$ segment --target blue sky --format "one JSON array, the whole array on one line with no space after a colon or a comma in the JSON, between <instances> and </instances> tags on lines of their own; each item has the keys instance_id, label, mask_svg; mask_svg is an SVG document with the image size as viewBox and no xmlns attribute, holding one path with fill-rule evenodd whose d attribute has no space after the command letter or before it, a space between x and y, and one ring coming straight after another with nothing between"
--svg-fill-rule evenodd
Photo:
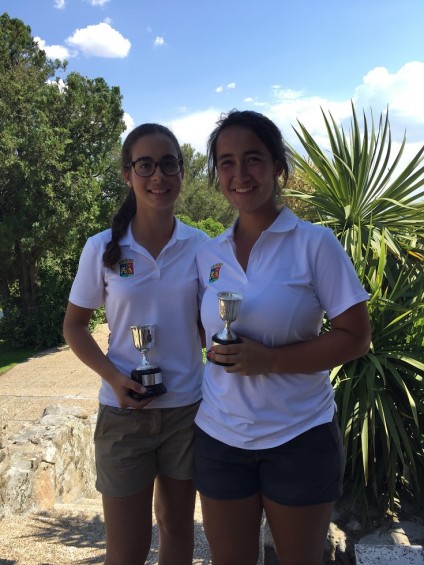
<instances>
[{"instance_id":1,"label":"blue sky","mask_svg":"<svg viewBox=\"0 0 424 565\"><path fill-rule=\"evenodd\" d=\"M424 143L424 0L358 0L351 2L340 0L213 0L150 1L136 0L0 0L0 12L23 20L48 56L68 59L68 71L75 71L90 78L103 77L109 85L120 87L125 118L129 128L147 121L156 121L170 126L182 143L191 143L198 151L205 152L205 142L219 115L233 108L252 109L265 113L279 125L288 141L298 147L293 130L297 119L302 122L320 144L327 146L320 106L348 130L352 99L358 110L372 110L376 118L388 107L395 146L400 143L405 129L408 143L407 154L411 157Z\"/></svg>"}]
</instances>

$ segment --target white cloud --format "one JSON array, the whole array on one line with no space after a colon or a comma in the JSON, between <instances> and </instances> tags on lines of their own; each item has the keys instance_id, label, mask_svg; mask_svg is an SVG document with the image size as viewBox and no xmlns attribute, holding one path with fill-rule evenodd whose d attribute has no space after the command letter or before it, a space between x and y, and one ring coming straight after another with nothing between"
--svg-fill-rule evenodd
<instances>
[{"instance_id":1,"label":"white cloud","mask_svg":"<svg viewBox=\"0 0 424 565\"><path fill-rule=\"evenodd\" d=\"M103 6L107 4L110 0L89 0L89 3L93 6Z\"/></svg>"},{"instance_id":2,"label":"white cloud","mask_svg":"<svg viewBox=\"0 0 424 565\"><path fill-rule=\"evenodd\" d=\"M299 129L298 119L318 143L328 145L325 125L322 113L321 108L327 113L330 112L337 123L342 123L351 113L350 101L336 102L315 96L311 97L302 96L298 97L285 97L283 93L274 91L275 100L270 103L264 112L279 126L288 142L295 145L298 140L293 128Z\"/></svg>"},{"instance_id":3,"label":"white cloud","mask_svg":"<svg viewBox=\"0 0 424 565\"><path fill-rule=\"evenodd\" d=\"M65 7L65 0L54 0L54 7L58 9L64 9Z\"/></svg>"},{"instance_id":4,"label":"white cloud","mask_svg":"<svg viewBox=\"0 0 424 565\"><path fill-rule=\"evenodd\" d=\"M330 112L338 126L342 126L346 135L350 134L352 117L351 99L355 107L359 124L362 130L364 111L369 127L371 122L371 109L376 130L381 116L385 117L388 107L392 142L390 164L394 159L400 148L405 133L406 135L406 144L397 169L399 174L424 145L424 117L421 99L424 91L424 63L413 62L405 65L395 73L391 74L384 68L371 69L363 78L363 82L355 88L350 100L337 101L316 97L301 96L290 100L286 99L276 104L271 103L266 113L281 129L286 140L299 152L304 153L292 126L299 130L297 119L303 124L321 148L331 150L321 108L328 118Z\"/></svg>"},{"instance_id":5,"label":"white cloud","mask_svg":"<svg viewBox=\"0 0 424 565\"><path fill-rule=\"evenodd\" d=\"M193 113L187 116L174 119L166 124L175 134L180 144L189 143L199 152L205 154L207 137L214 128L221 113L220 109L210 108L205 110Z\"/></svg>"},{"instance_id":6,"label":"white cloud","mask_svg":"<svg viewBox=\"0 0 424 565\"><path fill-rule=\"evenodd\" d=\"M372 111L376 129L381 114L385 115L388 107L393 149L392 154L396 154L395 147L399 147L405 132L407 143L402 161L406 162L408 158L412 158L424 144L424 105L422 101L424 93L424 63L415 61L406 64L393 74L383 67L378 67L370 70L363 78L361 83L354 89L350 100L337 101L316 96L308 96L302 91L295 91L288 89L282 89L276 85L271 87L273 98L264 112L280 126L288 142L300 149L293 127L298 128L298 119L320 145L325 148L330 147L321 108L327 116L331 113L336 123L343 126L346 135L350 130L352 114L351 99L355 107L360 126L363 122L363 110L369 125Z\"/></svg>"},{"instance_id":7,"label":"white cloud","mask_svg":"<svg viewBox=\"0 0 424 565\"><path fill-rule=\"evenodd\" d=\"M258 98L255 99L251 97L247 97L249 98L246 98L242 101L244 102L250 106L259 107L265 107L269 105L269 103L267 102L262 102L257 99Z\"/></svg>"},{"instance_id":8,"label":"white cloud","mask_svg":"<svg viewBox=\"0 0 424 565\"><path fill-rule=\"evenodd\" d=\"M156 36L153 43L154 43L154 46L162 46L166 43L165 42L164 38L160 36Z\"/></svg>"},{"instance_id":9,"label":"white cloud","mask_svg":"<svg viewBox=\"0 0 424 565\"><path fill-rule=\"evenodd\" d=\"M304 92L291 89L284 89L277 85L273 85L271 88L273 92L274 97L280 100L292 100L300 98L304 95Z\"/></svg>"},{"instance_id":10,"label":"white cloud","mask_svg":"<svg viewBox=\"0 0 424 565\"><path fill-rule=\"evenodd\" d=\"M228 90L232 90L236 88L236 83L234 82L230 82L232 83L228 83L225 88ZM220 93L224 91L224 86L221 85L215 88L215 92Z\"/></svg>"},{"instance_id":11,"label":"white cloud","mask_svg":"<svg viewBox=\"0 0 424 565\"><path fill-rule=\"evenodd\" d=\"M126 126L126 130L122 133L121 138L124 139L128 134L131 131L135 128L135 122L133 118L129 113L125 112L124 111L123 119Z\"/></svg>"},{"instance_id":12,"label":"white cloud","mask_svg":"<svg viewBox=\"0 0 424 565\"><path fill-rule=\"evenodd\" d=\"M48 80L47 82L48 84L56 86L62 94L68 87L67 85L62 78L57 80Z\"/></svg>"},{"instance_id":13,"label":"white cloud","mask_svg":"<svg viewBox=\"0 0 424 565\"><path fill-rule=\"evenodd\" d=\"M46 54L49 59L58 59L62 61L70 58L75 56L75 53L63 46L57 45L52 45L48 46L45 41L40 38L41 37L35 36L34 40L38 45L40 49L45 51Z\"/></svg>"},{"instance_id":14,"label":"white cloud","mask_svg":"<svg viewBox=\"0 0 424 565\"><path fill-rule=\"evenodd\" d=\"M413 61L406 64L393 74L383 67L377 67L368 72L363 78L362 84L357 87L352 98L356 107L372 108L375 117L388 108L392 131L398 134L406 129L407 139L414 141L423 139L424 113L424 62Z\"/></svg>"},{"instance_id":15,"label":"white cloud","mask_svg":"<svg viewBox=\"0 0 424 565\"><path fill-rule=\"evenodd\" d=\"M369 124L371 107L376 129L381 112L384 116L388 105L392 139L392 157L396 155L402 141L405 130L407 142L401 161L399 169L416 155L418 151L424 144L424 105L421 100L424 92L424 62L412 62L406 64L396 72L392 73L383 68L372 69L366 74L347 100L336 100L309 95L303 91L296 91L276 84L271 86L269 99L261 101L251 95L243 100L245 108L257 109L272 119L280 128L287 142L304 153L293 128L299 129L298 120L303 124L314 139L324 149L329 149L329 143L322 110L328 118L330 111L337 125L343 125L345 133L349 135L352 116L351 99L354 103L359 122L362 126L364 109ZM185 115L170 122L169 125L182 143L190 143L197 151L205 153L207 137L214 128L217 120L222 112L228 112L228 107L215 107ZM221 93L225 88L221 86L214 90Z\"/></svg>"},{"instance_id":16,"label":"white cloud","mask_svg":"<svg viewBox=\"0 0 424 565\"><path fill-rule=\"evenodd\" d=\"M118 31L114 29L107 23L104 22L96 25L91 25L81 29L77 29L72 36L66 39L66 43L77 49L87 56L94 56L108 58L124 58L128 55L131 45L130 41L122 36Z\"/></svg>"}]
</instances>

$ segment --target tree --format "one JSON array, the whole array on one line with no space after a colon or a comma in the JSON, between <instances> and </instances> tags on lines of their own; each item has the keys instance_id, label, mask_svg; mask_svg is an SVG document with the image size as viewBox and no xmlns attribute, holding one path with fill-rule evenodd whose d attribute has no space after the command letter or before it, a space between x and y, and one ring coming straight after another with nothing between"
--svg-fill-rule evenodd
<instances>
[{"instance_id":1,"label":"tree","mask_svg":"<svg viewBox=\"0 0 424 565\"><path fill-rule=\"evenodd\" d=\"M235 214L225 199L219 191L209 186L208 181L206 163L207 159L205 155L195 151L193 147L188 144L183 144L182 150L185 166L185 173L183 190L176 208L176 212L189 217L192 221L197 222L209 218L227 227L233 221Z\"/></svg>"},{"instance_id":2,"label":"tree","mask_svg":"<svg viewBox=\"0 0 424 565\"><path fill-rule=\"evenodd\" d=\"M64 289L69 286L77 255L86 237L104 223L99 215L108 208L107 203L116 200L116 182L113 197L108 199L107 178L116 167L116 153L124 126L120 90L116 87L109 88L102 78L88 79L74 72L61 80L57 72L66 70L66 64L49 60L31 36L31 30L20 21L3 14L0 19L0 124L2 135L0 142L0 257L3 267L0 273L0 299L5 315L0 329L9 339L15 337L15 342L36 345L53 345L44 341L46 330L39 331L40 319L48 318L48 314L40 311L58 308L61 312L67 302L63 296L63 306L50 304L45 294L56 279ZM43 285L40 275L49 273L49 285ZM55 326L55 336L60 335L60 329Z\"/></svg>"}]
</instances>

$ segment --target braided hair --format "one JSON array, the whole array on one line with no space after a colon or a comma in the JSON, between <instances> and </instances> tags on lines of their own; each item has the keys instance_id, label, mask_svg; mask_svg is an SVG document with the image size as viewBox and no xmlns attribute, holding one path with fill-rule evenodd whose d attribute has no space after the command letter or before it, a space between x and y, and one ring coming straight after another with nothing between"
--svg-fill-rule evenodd
<instances>
[{"instance_id":1,"label":"braided hair","mask_svg":"<svg viewBox=\"0 0 424 565\"><path fill-rule=\"evenodd\" d=\"M103 256L103 266L114 269L121 257L121 250L119 242L126 232L129 224L136 213L137 205L133 187L130 187L127 196L118 211L113 218L112 223L112 234L111 239L106 246ZM152 123L146 123L137 127L130 132L123 143L121 151L121 169L123 173L131 169L132 149L136 141L145 135L154 134L161 134L169 137L174 144L177 150L178 158L182 159L182 152L178 141L173 133L166 127L160 124Z\"/></svg>"}]
</instances>

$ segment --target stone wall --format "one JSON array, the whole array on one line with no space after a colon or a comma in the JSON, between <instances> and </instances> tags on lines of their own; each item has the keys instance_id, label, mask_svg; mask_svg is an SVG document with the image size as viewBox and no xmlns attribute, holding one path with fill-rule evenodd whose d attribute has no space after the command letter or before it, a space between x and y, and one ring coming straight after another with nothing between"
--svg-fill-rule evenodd
<instances>
[{"instance_id":1,"label":"stone wall","mask_svg":"<svg viewBox=\"0 0 424 565\"><path fill-rule=\"evenodd\" d=\"M48 510L58 503L69 503L83 497L87 498L96 497L96 492L94 488L95 478L93 432L96 417L77 406L58 406L45 408L43 416L38 423L24 427L21 431L11 436L7 436L7 415L0 413L0 518L12 514L21 514L36 510Z\"/></svg>"}]
</instances>

